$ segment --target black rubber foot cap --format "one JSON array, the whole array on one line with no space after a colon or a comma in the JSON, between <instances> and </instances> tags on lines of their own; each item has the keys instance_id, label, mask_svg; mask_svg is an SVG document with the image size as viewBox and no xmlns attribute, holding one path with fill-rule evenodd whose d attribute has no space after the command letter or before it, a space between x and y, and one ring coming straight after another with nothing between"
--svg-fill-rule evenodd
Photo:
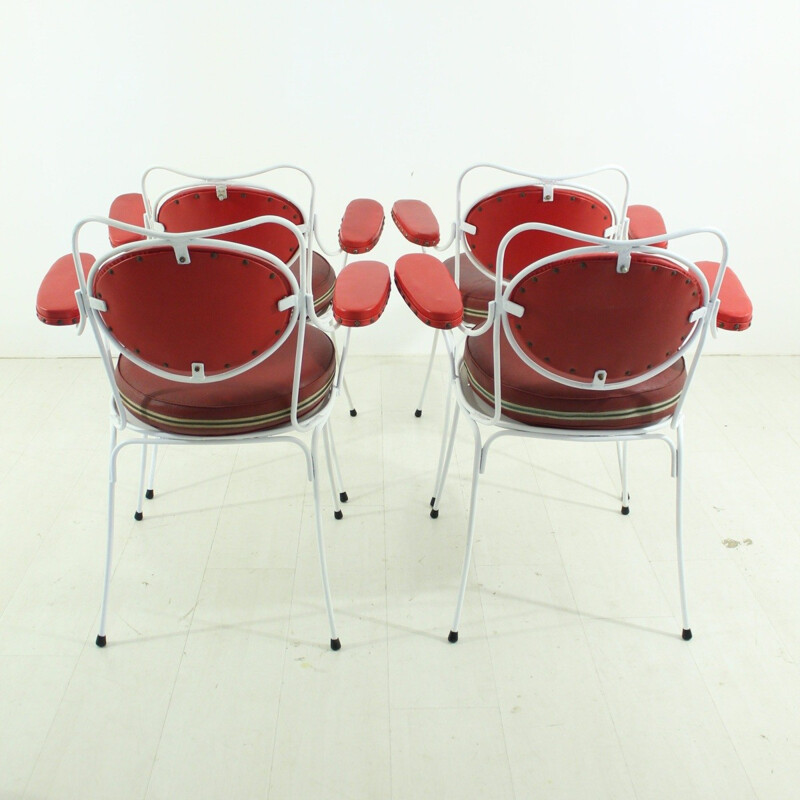
<instances>
[{"instance_id":1,"label":"black rubber foot cap","mask_svg":"<svg viewBox=\"0 0 800 800\"><path fill-rule=\"evenodd\" d=\"M456 643L458 640L458 632L456 631L450 631L448 637L448 641L451 643Z\"/></svg>"},{"instance_id":2,"label":"black rubber foot cap","mask_svg":"<svg viewBox=\"0 0 800 800\"><path fill-rule=\"evenodd\" d=\"M153 499L154 497L154 490L152 489L147 489L145 495L146 499Z\"/></svg>"},{"instance_id":3,"label":"black rubber foot cap","mask_svg":"<svg viewBox=\"0 0 800 800\"><path fill-rule=\"evenodd\" d=\"M343 512L340 510L334 512L334 515L335 519L340 520L343 518Z\"/></svg>"},{"instance_id":4,"label":"black rubber foot cap","mask_svg":"<svg viewBox=\"0 0 800 800\"><path fill-rule=\"evenodd\" d=\"M357 411L355 408L351 408L349 412L351 417L353 417L357 416Z\"/></svg>"},{"instance_id":5,"label":"black rubber foot cap","mask_svg":"<svg viewBox=\"0 0 800 800\"><path fill-rule=\"evenodd\" d=\"M341 644L339 638L335 638L337 639L331 639L331 643L330 644L331 648L333 651L337 651L341 649Z\"/></svg>"},{"instance_id":6,"label":"black rubber foot cap","mask_svg":"<svg viewBox=\"0 0 800 800\"><path fill-rule=\"evenodd\" d=\"M143 512L137 510L134 514L134 519L137 521L141 521L143 518Z\"/></svg>"},{"instance_id":7,"label":"black rubber foot cap","mask_svg":"<svg viewBox=\"0 0 800 800\"><path fill-rule=\"evenodd\" d=\"M414 413L415 417L420 418L422 415L422 410L420 409L416 409Z\"/></svg>"},{"instance_id":8,"label":"black rubber foot cap","mask_svg":"<svg viewBox=\"0 0 800 800\"><path fill-rule=\"evenodd\" d=\"M682 638L684 641L688 641L692 639L692 633L691 629L683 629L682 634Z\"/></svg>"},{"instance_id":9,"label":"black rubber foot cap","mask_svg":"<svg viewBox=\"0 0 800 800\"><path fill-rule=\"evenodd\" d=\"M107 642L106 637L105 635L98 635L96 638L96 646L101 648L105 647Z\"/></svg>"},{"instance_id":10,"label":"black rubber foot cap","mask_svg":"<svg viewBox=\"0 0 800 800\"><path fill-rule=\"evenodd\" d=\"M432 508L435 504L436 497L432 497L430 501L430 505Z\"/></svg>"},{"instance_id":11,"label":"black rubber foot cap","mask_svg":"<svg viewBox=\"0 0 800 800\"><path fill-rule=\"evenodd\" d=\"M437 509L431 509L430 513L430 517L433 519L437 519L439 514L439 510Z\"/></svg>"},{"instance_id":12,"label":"black rubber foot cap","mask_svg":"<svg viewBox=\"0 0 800 800\"><path fill-rule=\"evenodd\" d=\"M347 492L340 492L339 497L340 501L344 503L348 502L348 497Z\"/></svg>"},{"instance_id":13,"label":"black rubber foot cap","mask_svg":"<svg viewBox=\"0 0 800 800\"><path fill-rule=\"evenodd\" d=\"M629 506L622 506L621 508L621 512L623 515L627 515L631 512Z\"/></svg>"}]
</instances>

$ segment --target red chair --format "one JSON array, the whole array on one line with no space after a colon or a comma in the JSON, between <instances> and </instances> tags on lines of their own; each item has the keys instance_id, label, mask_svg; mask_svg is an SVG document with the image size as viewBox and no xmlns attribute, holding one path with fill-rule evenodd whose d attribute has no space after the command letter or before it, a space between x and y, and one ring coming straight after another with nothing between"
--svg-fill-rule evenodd
<instances>
[{"instance_id":1,"label":"red chair","mask_svg":"<svg viewBox=\"0 0 800 800\"><path fill-rule=\"evenodd\" d=\"M478 164L468 168L459 176L456 189L456 218L447 241L441 243L439 225L429 205L417 200L398 200L392 208L392 217L399 230L408 241L424 249L447 250L455 243L455 254L444 261L461 294L464 313L462 325L473 328L486 322L488 305L494 294L494 266L498 247L505 234L518 225L533 222L566 228L600 237L625 238L628 222L629 181L625 172L617 166L604 166L586 172L557 177L539 175L490 164ZM572 246L570 239L537 231L529 233L516 241L507 257L507 263L513 264L520 255L535 260ZM434 332L430 358L415 415L420 418L438 342L438 334ZM467 187L479 182L476 200L466 200ZM513 185L497 188L498 181L513 179ZM617 199L616 203L607 197L606 183ZM485 188L487 180L492 188L487 192Z\"/></svg>"},{"instance_id":2,"label":"red chair","mask_svg":"<svg viewBox=\"0 0 800 800\"><path fill-rule=\"evenodd\" d=\"M112 202L109 215L112 219L152 231L183 232L203 230L236 223L266 215L277 216L296 225L303 232L306 245L311 251L307 281L314 299L312 315L316 324L334 333L339 324L330 316L336 274L328 259L318 251L323 250L329 257L342 256L340 269L346 265L348 256L366 253L376 245L382 231L384 218L382 207L374 199L353 200L345 210L340 227L338 249L328 249L321 244L315 216L316 189L311 176L303 169L289 165L279 165L240 175L206 177L165 167L153 167L144 172L141 182L141 193L122 194ZM264 224L259 226L233 230L222 238L272 253L286 263L299 280L300 249L293 235L279 224ZM147 474L148 447L143 448L138 504L134 515L137 520L143 519L144 499L153 499L157 450L154 445ZM347 502L348 496L343 486L332 436L329 432L331 454L337 479L338 497L334 513L337 518L343 517L339 501ZM109 227L109 238L113 247L140 240L143 235L122 228ZM73 289L77 287L70 262L59 267L65 272L64 279ZM344 379L342 385L352 416L357 414ZM66 318L72 320L75 315L72 307ZM298 199L289 199L293 189ZM63 314L55 324L64 324ZM57 292L61 288L51 279ZM70 295L66 301L74 306ZM42 321L53 322L41 316Z\"/></svg>"},{"instance_id":3,"label":"red chair","mask_svg":"<svg viewBox=\"0 0 800 800\"><path fill-rule=\"evenodd\" d=\"M507 435L586 442L616 442L620 459L623 514L629 509L626 444L651 438L666 442L671 451L676 482L676 533L683 639L691 639L684 578L682 533L683 407L708 332L714 325L747 327L752 317L752 306L738 281L727 268L727 244L719 232L698 230L666 235L658 219L648 216L646 225L655 235L637 240L607 239L538 223L517 225L500 239L494 260L495 278L484 324L474 330L464 329L464 342L458 346L453 334L466 314L462 294L446 266L429 254L410 254L398 259L395 271L396 286L416 316L443 333L450 360L450 390L457 399L431 516L436 516L460 416L468 420L475 440L467 542L455 614L448 640L456 642L475 532L479 481L491 445ZM696 264L665 249L668 241L703 233L717 240L722 252L721 262ZM573 246L543 257L535 242L545 237L573 240Z\"/></svg>"},{"instance_id":4,"label":"red chair","mask_svg":"<svg viewBox=\"0 0 800 800\"><path fill-rule=\"evenodd\" d=\"M190 233L161 232L105 218L86 219L76 227L71 256L77 313L66 305L69 283L64 271L68 261L61 258L44 279L36 310L44 321L88 324L94 334L111 387L112 408L105 582L97 646L105 646L114 521L116 463L119 452L127 446L292 442L302 450L313 489L317 540L332 649L339 649L325 559L319 495L319 443L330 449L329 418L342 381L341 362L346 356L347 345L339 360L331 334L319 326L309 283L311 254L305 230L282 215L266 216ZM341 272L331 298L335 324L349 328L371 324L380 317L389 295L389 268L376 261L351 263ZM119 245L97 260L79 250L79 237L89 223L107 224ZM296 255L297 270L292 271L283 257L243 241L256 241L265 228ZM332 458L327 461L332 486ZM130 435L118 441L121 430Z\"/></svg>"}]
</instances>

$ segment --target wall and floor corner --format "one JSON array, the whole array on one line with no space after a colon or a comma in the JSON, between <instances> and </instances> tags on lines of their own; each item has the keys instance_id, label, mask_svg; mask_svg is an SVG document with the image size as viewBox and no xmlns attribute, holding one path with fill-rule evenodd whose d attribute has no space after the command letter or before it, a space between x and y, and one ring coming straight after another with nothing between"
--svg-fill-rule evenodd
<instances>
[{"instance_id":1,"label":"wall and floor corner","mask_svg":"<svg viewBox=\"0 0 800 800\"><path fill-rule=\"evenodd\" d=\"M0 324L0 356L91 355L93 342L40 326L32 311L39 280L53 260L68 250L72 225L83 216L106 212L109 201L120 192L136 191L142 170L156 162L207 173L231 173L282 161L307 167L318 183L320 227L332 238L348 199L371 195L388 207L398 196L427 199L442 220L452 219L454 179L466 164L486 160L548 173L564 173L611 162L622 164L632 176L632 201L658 206L671 229L711 224L729 236L732 262L754 300L757 324L744 336L719 337L712 350L721 353L800 353L800 332L794 322L800 277L785 249L797 209L792 182L799 173L800 112L791 99L800 60L795 44L800 25L797 5L787 0L638 4L629 0L574 5L452 2L263 4L233 2L222 17L212 2L141 3L129 6L81 1L67 6L54 2L19 4L5 10L0 37L0 100L4 118L0 162L5 251L1 266L7 303ZM423 353L429 341L397 303L391 303L385 323L361 345L363 353ZM376 256L391 263L407 248L389 225Z\"/></svg>"}]
</instances>

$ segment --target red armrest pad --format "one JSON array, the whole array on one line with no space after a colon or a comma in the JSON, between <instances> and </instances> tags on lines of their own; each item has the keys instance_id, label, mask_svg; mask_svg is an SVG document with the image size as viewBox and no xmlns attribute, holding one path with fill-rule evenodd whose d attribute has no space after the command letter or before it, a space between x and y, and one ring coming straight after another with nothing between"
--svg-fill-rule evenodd
<instances>
[{"instance_id":1,"label":"red armrest pad","mask_svg":"<svg viewBox=\"0 0 800 800\"><path fill-rule=\"evenodd\" d=\"M632 205L628 207L629 239L641 239L667 233L662 215L654 208L644 205ZM657 242L654 246L666 248L667 242Z\"/></svg>"},{"instance_id":2,"label":"red armrest pad","mask_svg":"<svg viewBox=\"0 0 800 800\"><path fill-rule=\"evenodd\" d=\"M375 200L362 198L351 201L348 205L343 216L339 232L339 242L342 249L347 252L353 254L365 253L372 249L377 243L382 231L384 223L384 214L382 206Z\"/></svg>"},{"instance_id":3,"label":"red armrest pad","mask_svg":"<svg viewBox=\"0 0 800 800\"><path fill-rule=\"evenodd\" d=\"M52 265L42 282L38 291L36 303L36 313L40 321L50 325L70 325L79 323L79 313L74 293L78 288L78 280L72 254L61 257ZM80 256L84 275L87 275L95 260L94 256L81 252Z\"/></svg>"},{"instance_id":4,"label":"red armrest pad","mask_svg":"<svg viewBox=\"0 0 800 800\"><path fill-rule=\"evenodd\" d=\"M425 247L434 246L440 242L440 232L438 222L429 206L424 202L417 200L398 200L393 205L391 215L396 225L405 238L415 244Z\"/></svg>"},{"instance_id":5,"label":"red armrest pad","mask_svg":"<svg viewBox=\"0 0 800 800\"><path fill-rule=\"evenodd\" d=\"M376 322L385 308L388 300L391 284L388 265L377 261L359 261L347 265L337 276L333 297L333 316L343 326L350 327L365 326Z\"/></svg>"},{"instance_id":6,"label":"red armrest pad","mask_svg":"<svg viewBox=\"0 0 800 800\"><path fill-rule=\"evenodd\" d=\"M729 266L725 272L719 294L719 308L717 316L717 327L727 330L743 331L751 326L753 312L752 303L737 276ZM720 266L718 262L701 261L697 263L698 268L702 271L712 288Z\"/></svg>"},{"instance_id":7,"label":"red armrest pad","mask_svg":"<svg viewBox=\"0 0 800 800\"><path fill-rule=\"evenodd\" d=\"M112 203L109 213L109 218L141 227L144 223L145 206L142 195L137 193L119 195ZM118 229L109 227L109 239L113 247L145 239L141 235Z\"/></svg>"},{"instance_id":8,"label":"red armrest pad","mask_svg":"<svg viewBox=\"0 0 800 800\"><path fill-rule=\"evenodd\" d=\"M397 262L395 268L395 282L402 297L417 317L431 327L443 329L450 329L461 324L463 317L463 305L461 295L453 279L442 262L432 255L420 253L402 256Z\"/></svg>"}]
</instances>

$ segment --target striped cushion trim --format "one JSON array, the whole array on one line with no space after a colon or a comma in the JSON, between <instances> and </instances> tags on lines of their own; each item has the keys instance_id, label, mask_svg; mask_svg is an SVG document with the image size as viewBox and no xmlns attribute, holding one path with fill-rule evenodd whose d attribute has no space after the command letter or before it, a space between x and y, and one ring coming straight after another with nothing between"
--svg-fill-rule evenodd
<instances>
[{"instance_id":1,"label":"striped cushion trim","mask_svg":"<svg viewBox=\"0 0 800 800\"><path fill-rule=\"evenodd\" d=\"M502 410L528 416L553 420L576 421L593 421L634 419L640 417L648 417L661 412L665 412L677 403L681 394L680 392L671 398L648 406L593 412L582 411L570 412L528 406L504 400L500 403ZM471 387L477 395L491 406L494 406L494 394L483 387L475 380L466 363L462 364Z\"/></svg>"},{"instance_id":2,"label":"striped cushion trim","mask_svg":"<svg viewBox=\"0 0 800 800\"><path fill-rule=\"evenodd\" d=\"M486 319L488 318L488 307L483 307L482 309L478 309L465 306L464 311L465 316L469 316L477 318Z\"/></svg>"},{"instance_id":3,"label":"striped cushion trim","mask_svg":"<svg viewBox=\"0 0 800 800\"><path fill-rule=\"evenodd\" d=\"M290 407L261 415L223 419L199 419L171 416L153 411L133 402L121 392L121 396L124 404L135 416L146 421L156 423L153 427L158 427L157 423L192 429L212 429L219 428L232 429L253 428L258 427L265 428L274 427L286 420L290 419ZM333 381L332 375L324 386L313 395L298 403L298 417L302 416L312 410L330 391Z\"/></svg>"},{"instance_id":4,"label":"striped cushion trim","mask_svg":"<svg viewBox=\"0 0 800 800\"><path fill-rule=\"evenodd\" d=\"M331 286L324 294L314 298L314 308L316 313L319 313L321 309L325 309L330 303L332 299L335 287Z\"/></svg>"}]
</instances>

